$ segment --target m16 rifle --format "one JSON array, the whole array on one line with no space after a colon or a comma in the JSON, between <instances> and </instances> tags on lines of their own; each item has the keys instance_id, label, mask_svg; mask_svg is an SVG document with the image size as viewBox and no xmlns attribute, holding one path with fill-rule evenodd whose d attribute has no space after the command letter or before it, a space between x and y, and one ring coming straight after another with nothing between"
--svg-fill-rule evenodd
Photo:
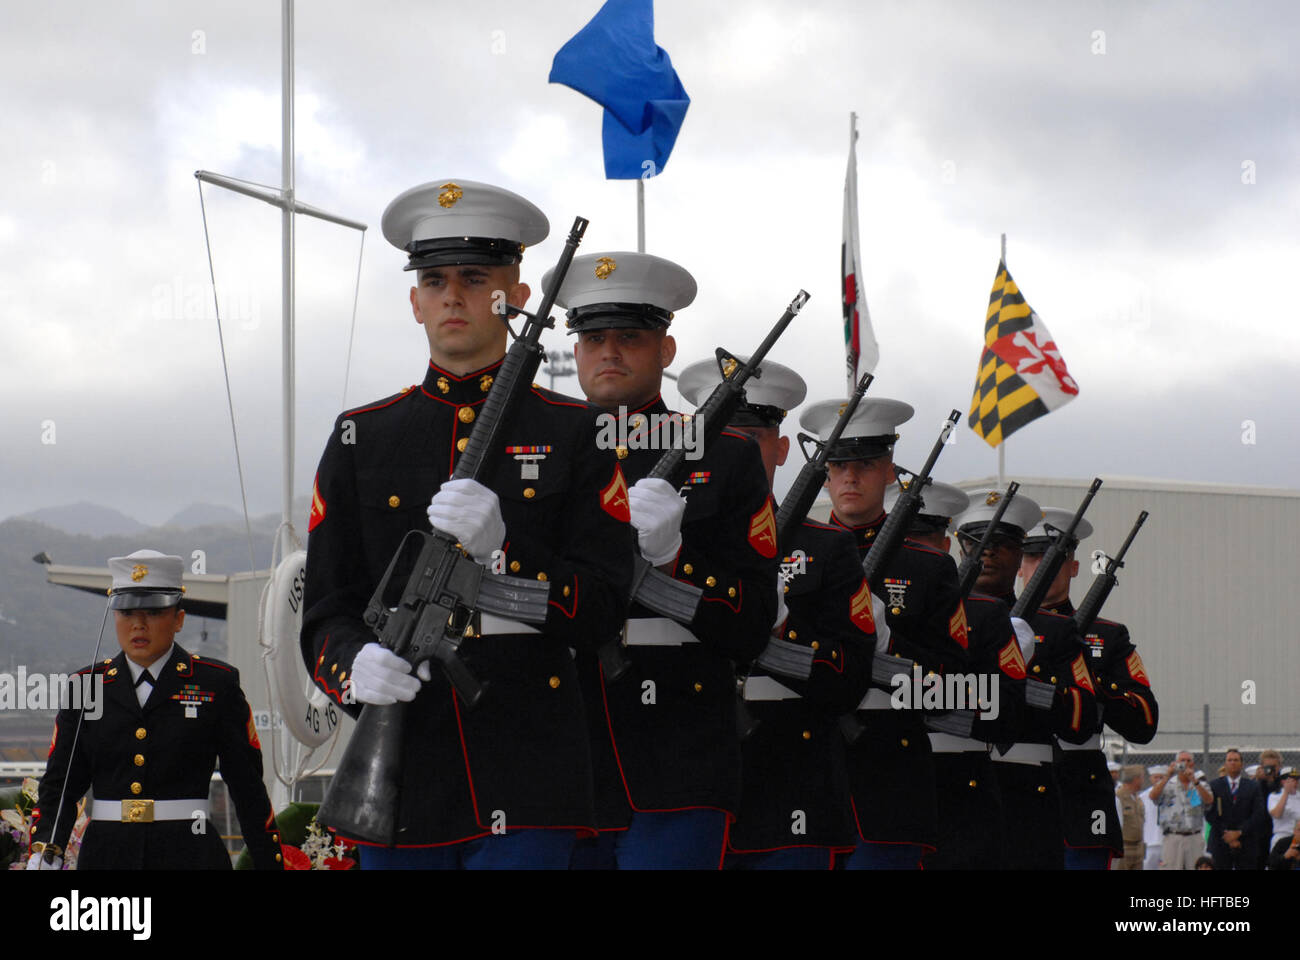
<instances>
[{"instance_id":1,"label":"m16 rifle","mask_svg":"<svg viewBox=\"0 0 1300 960\"><path fill-rule=\"evenodd\" d=\"M1124 557L1140 529L1149 515L1147 511L1142 510L1118 552L1113 557L1107 558L1103 571L1097 575L1084 599L1076 610L1073 617L1081 635L1085 635L1094 624L1116 583L1119 569L1124 566Z\"/></svg>"}]
</instances>

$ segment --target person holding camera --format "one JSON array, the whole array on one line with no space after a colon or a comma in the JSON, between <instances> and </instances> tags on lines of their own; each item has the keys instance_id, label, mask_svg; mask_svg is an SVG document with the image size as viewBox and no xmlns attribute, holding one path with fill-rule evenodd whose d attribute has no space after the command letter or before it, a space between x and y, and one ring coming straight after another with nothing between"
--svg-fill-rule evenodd
<instances>
[{"instance_id":1,"label":"person holding camera","mask_svg":"<svg viewBox=\"0 0 1300 960\"><path fill-rule=\"evenodd\" d=\"M1266 798L1270 801L1269 812L1272 819L1272 831L1269 845L1272 855L1269 865L1270 869L1293 869L1300 852L1300 791L1296 788L1300 780L1300 771L1293 767L1281 769L1279 782L1281 786L1277 794ZM1275 866L1273 861L1280 857L1288 861L1286 866Z\"/></svg>"},{"instance_id":2,"label":"person holding camera","mask_svg":"<svg viewBox=\"0 0 1300 960\"><path fill-rule=\"evenodd\" d=\"M1204 850L1202 839L1206 808L1212 803L1214 798L1202 775L1196 771L1192 754L1185 750L1179 752L1174 762L1169 765L1166 778L1151 789L1151 800L1156 805L1162 836L1162 870L1191 870Z\"/></svg>"}]
</instances>

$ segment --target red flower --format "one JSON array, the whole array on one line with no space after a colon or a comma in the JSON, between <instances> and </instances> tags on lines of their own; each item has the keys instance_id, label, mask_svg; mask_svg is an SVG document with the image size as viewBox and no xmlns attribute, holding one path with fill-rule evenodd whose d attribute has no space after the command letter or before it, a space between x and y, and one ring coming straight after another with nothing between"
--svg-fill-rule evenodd
<instances>
[{"instance_id":1,"label":"red flower","mask_svg":"<svg viewBox=\"0 0 1300 960\"><path fill-rule=\"evenodd\" d=\"M355 860L348 858L344 858L326 857L323 862L326 868L330 870L345 870L354 868L357 865Z\"/></svg>"},{"instance_id":2,"label":"red flower","mask_svg":"<svg viewBox=\"0 0 1300 960\"><path fill-rule=\"evenodd\" d=\"M281 844L284 867L287 870L311 870L312 866L310 859L300 848L286 844Z\"/></svg>"}]
</instances>

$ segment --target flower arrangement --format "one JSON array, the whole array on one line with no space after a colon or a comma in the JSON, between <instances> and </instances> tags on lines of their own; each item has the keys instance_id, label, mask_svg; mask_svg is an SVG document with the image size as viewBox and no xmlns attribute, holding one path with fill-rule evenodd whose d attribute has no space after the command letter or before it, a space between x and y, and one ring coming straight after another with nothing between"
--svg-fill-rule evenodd
<instances>
[{"instance_id":1,"label":"flower arrangement","mask_svg":"<svg viewBox=\"0 0 1300 960\"><path fill-rule=\"evenodd\" d=\"M280 837L284 868L288 870L343 870L355 868L358 864L355 848L338 840L321 827L315 817L319 804L291 803L276 815L276 824ZM251 857L245 849L236 861L236 869L252 869Z\"/></svg>"},{"instance_id":2,"label":"flower arrangement","mask_svg":"<svg viewBox=\"0 0 1300 960\"><path fill-rule=\"evenodd\" d=\"M33 828L33 810L38 798L39 781L33 778L25 778L20 788L0 791L0 821L4 821L0 833L0 866L9 869L25 869ZM84 811L84 800L78 803L73 827L63 855L63 869L74 869L83 836L89 821Z\"/></svg>"}]
</instances>

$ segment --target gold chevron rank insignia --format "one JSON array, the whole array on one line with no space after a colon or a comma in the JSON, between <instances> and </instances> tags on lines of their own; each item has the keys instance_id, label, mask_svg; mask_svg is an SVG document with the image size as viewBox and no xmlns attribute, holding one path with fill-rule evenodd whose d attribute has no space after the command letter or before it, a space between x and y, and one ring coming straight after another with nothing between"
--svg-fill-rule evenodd
<instances>
[{"instance_id":1,"label":"gold chevron rank insignia","mask_svg":"<svg viewBox=\"0 0 1300 960\"><path fill-rule=\"evenodd\" d=\"M874 634L876 630L872 609L871 594L865 579L859 589L852 597L850 603L850 618L863 632Z\"/></svg>"},{"instance_id":2,"label":"gold chevron rank insignia","mask_svg":"<svg viewBox=\"0 0 1300 960\"><path fill-rule=\"evenodd\" d=\"M775 518L770 495L763 506L751 519L748 537L750 545L762 556L766 558L775 558L777 551L777 542Z\"/></svg>"}]
</instances>

